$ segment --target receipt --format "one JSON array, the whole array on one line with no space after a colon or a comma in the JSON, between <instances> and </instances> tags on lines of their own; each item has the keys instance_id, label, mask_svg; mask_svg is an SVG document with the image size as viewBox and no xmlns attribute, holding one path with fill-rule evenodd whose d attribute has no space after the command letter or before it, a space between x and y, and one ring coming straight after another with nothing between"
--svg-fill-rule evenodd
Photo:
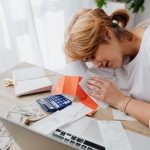
<instances>
[{"instance_id":1,"label":"receipt","mask_svg":"<svg viewBox=\"0 0 150 150\"><path fill-rule=\"evenodd\" d=\"M121 123L122 122L116 121L99 121L98 123L101 133L102 137L106 150L132 150L132 148L130 144L126 134Z\"/></svg>"},{"instance_id":2,"label":"receipt","mask_svg":"<svg viewBox=\"0 0 150 150\"><path fill-rule=\"evenodd\" d=\"M113 116L115 120L122 120L126 121L124 120L129 121L136 121L136 119L130 116L125 114L125 113L118 110L114 110L116 109L112 110Z\"/></svg>"},{"instance_id":3,"label":"receipt","mask_svg":"<svg viewBox=\"0 0 150 150\"><path fill-rule=\"evenodd\" d=\"M77 120L83 117L87 114L91 112L92 110L81 103L73 103L73 104L67 107L62 110L58 111L47 117L35 123L31 126L30 127L31 129L41 133L47 135L51 132L62 126Z\"/></svg>"}]
</instances>

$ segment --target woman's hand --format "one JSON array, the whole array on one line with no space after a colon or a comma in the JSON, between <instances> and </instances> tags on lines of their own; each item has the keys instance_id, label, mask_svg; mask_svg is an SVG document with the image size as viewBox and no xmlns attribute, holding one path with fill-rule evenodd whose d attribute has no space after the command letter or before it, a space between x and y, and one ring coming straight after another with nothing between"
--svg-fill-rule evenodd
<instances>
[{"instance_id":1,"label":"woman's hand","mask_svg":"<svg viewBox=\"0 0 150 150\"><path fill-rule=\"evenodd\" d=\"M117 108L118 109L124 112L125 112L139 121L140 121L146 125L149 126L150 114L150 103L145 102L142 100L131 98L126 96L121 92L110 82L105 80L98 77L92 77L87 83L88 89L89 87L89 92L90 96L94 97L105 102L110 105Z\"/></svg>"},{"instance_id":2,"label":"woman's hand","mask_svg":"<svg viewBox=\"0 0 150 150\"><path fill-rule=\"evenodd\" d=\"M110 105L119 109L120 105L126 98L126 96L119 90L109 81L107 81L99 77L93 77L87 82L87 86L89 89L89 95L97 99L101 100Z\"/></svg>"}]
</instances>

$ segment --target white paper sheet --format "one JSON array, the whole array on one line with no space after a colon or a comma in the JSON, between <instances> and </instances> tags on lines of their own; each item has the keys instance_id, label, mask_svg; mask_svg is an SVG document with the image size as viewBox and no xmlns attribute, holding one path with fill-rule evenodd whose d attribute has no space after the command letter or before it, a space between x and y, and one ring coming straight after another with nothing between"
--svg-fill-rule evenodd
<instances>
[{"instance_id":1,"label":"white paper sheet","mask_svg":"<svg viewBox=\"0 0 150 150\"><path fill-rule=\"evenodd\" d=\"M29 67L31 68L19 69L12 71L12 73L13 79L18 81L23 80L27 80L33 78L37 78L41 76L41 77L45 76L45 72L43 68L37 67Z\"/></svg>"},{"instance_id":2,"label":"white paper sheet","mask_svg":"<svg viewBox=\"0 0 150 150\"><path fill-rule=\"evenodd\" d=\"M89 67L89 71L93 73L93 75L95 75L105 79L111 81L115 80L115 74L114 69L110 68L103 68L97 69L93 67L91 67L90 69Z\"/></svg>"},{"instance_id":3,"label":"white paper sheet","mask_svg":"<svg viewBox=\"0 0 150 150\"><path fill-rule=\"evenodd\" d=\"M125 113L118 110L113 109L112 111L114 119L117 120L122 120L126 121L124 120L129 121L136 121L136 119L130 116L125 114Z\"/></svg>"},{"instance_id":4,"label":"white paper sheet","mask_svg":"<svg viewBox=\"0 0 150 150\"><path fill-rule=\"evenodd\" d=\"M106 150L132 150L132 148L130 144L126 134L121 123L122 122L116 121L98 121L99 126L100 130L103 140Z\"/></svg>"},{"instance_id":5,"label":"white paper sheet","mask_svg":"<svg viewBox=\"0 0 150 150\"><path fill-rule=\"evenodd\" d=\"M79 84L80 84L81 88L84 90L87 95L88 95L88 89L86 85L87 84L87 80L91 78L91 77L95 75L91 72L90 71L86 71L84 75L82 80L81 80ZM109 106L107 104L101 101L96 99L96 98L89 96L93 101L99 105L100 105L101 108L106 108Z\"/></svg>"},{"instance_id":6,"label":"white paper sheet","mask_svg":"<svg viewBox=\"0 0 150 150\"><path fill-rule=\"evenodd\" d=\"M33 124L30 128L34 130L43 134L47 135L51 132L62 126L77 120L83 117L87 114L91 112L92 110L81 103L73 103L73 104L67 107L60 111L58 111L47 117Z\"/></svg>"},{"instance_id":7,"label":"white paper sheet","mask_svg":"<svg viewBox=\"0 0 150 150\"><path fill-rule=\"evenodd\" d=\"M65 68L61 69L62 70L57 70L57 72L63 74L63 75L74 76L83 76L83 75L87 70L88 68L84 62L80 61L73 61L75 62L68 63Z\"/></svg>"},{"instance_id":8,"label":"white paper sheet","mask_svg":"<svg viewBox=\"0 0 150 150\"><path fill-rule=\"evenodd\" d=\"M39 91L39 92L42 91L46 91L51 89L52 84L49 79L48 77L41 77L43 78L39 78L30 80L20 81L16 83L15 88L15 93L17 96L31 93L35 93Z\"/></svg>"}]
</instances>

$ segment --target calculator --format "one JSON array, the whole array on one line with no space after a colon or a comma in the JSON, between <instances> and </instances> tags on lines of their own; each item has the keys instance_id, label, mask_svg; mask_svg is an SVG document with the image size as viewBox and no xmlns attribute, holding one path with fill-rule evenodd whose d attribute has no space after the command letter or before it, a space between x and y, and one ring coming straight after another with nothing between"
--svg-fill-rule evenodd
<instances>
[{"instance_id":1,"label":"calculator","mask_svg":"<svg viewBox=\"0 0 150 150\"><path fill-rule=\"evenodd\" d=\"M60 110L66 107L67 106L72 104L72 101L63 95L62 94L58 94L56 95L51 95L45 98L37 99L36 102L47 112L54 112L58 110Z\"/></svg>"}]
</instances>

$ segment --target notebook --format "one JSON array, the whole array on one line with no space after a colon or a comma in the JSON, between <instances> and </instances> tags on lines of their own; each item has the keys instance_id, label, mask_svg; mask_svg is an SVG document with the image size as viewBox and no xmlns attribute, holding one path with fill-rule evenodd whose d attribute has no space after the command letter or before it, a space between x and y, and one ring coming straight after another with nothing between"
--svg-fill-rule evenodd
<instances>
[{"instance_id":1,"label":"notebook","mask_svg":"<svg viewBox=\"0 0 150 150\"><path fill-rule=\"evenodd\" d=\"M16 96L26 95L29 94L36 93L44 91L48 91L51 90L52 86L52 84L50 80L46 75L44 69L39 67L31 67L29 68L21 69L12 71L12 75L14 80L15 80L15 84L14 87Z\"/></svg>"}]
</instances>

